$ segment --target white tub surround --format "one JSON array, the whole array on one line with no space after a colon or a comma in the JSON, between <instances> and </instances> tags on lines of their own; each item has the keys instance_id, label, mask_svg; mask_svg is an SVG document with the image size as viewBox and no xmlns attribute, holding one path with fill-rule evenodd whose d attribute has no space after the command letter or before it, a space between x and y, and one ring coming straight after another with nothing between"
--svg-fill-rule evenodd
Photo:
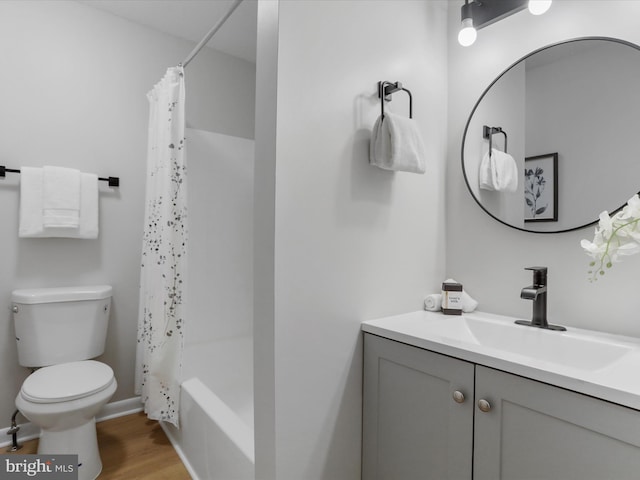
<instances>
[{"instance_id":1,"label":"white tub surround","mask_svg":"<svg viewBox=\"0 0 640 480\"><path fill-rule=\"evenodd\" d=\"M169 423L161 422L162 427L191 476L195 480L254 480L254 437L253 428L247 425L238 414L197 378L193 378L182 383L180 421L182 427L178 430Z\"/></svg>"},{"instance_id":2,"label":"white tub surround","mask_svg":"<svg viewBox=\"0 0 640 480\"><path fill-rule=\"evenodd\" d=\"M362 331L403 343L518 375L640 410L640 339L568 327L566 332L557 332L514 325L515 318L478 312L454 317L435 312L418 311L410 313L363 322Z\"/></svg>"},{"instance_id":3,"label":"white tub surround","mask_svg":"<svg viewBox=\"0 0 640 480\"><path fill-rule=\"evenodd\" d=\"M187 127L186 133L189 167L189 190L188 194L190 247L188 268L189 300L186 306L189 322L186 329L181 382L179 419L180 429L164 423L164 428L193 478L206 480L253 479L253 335L253 194L254 144L253 140Z\"/></svg>"},{"instance_id":4,"label":"white tub surround","mask_svg":"<svg viewBox=\"0 0 640 480\"><path fill-rule=\"evenodd\" d=\"M185 346L185 365L184 372L190 376L181 385L181 407L179 415L180 430L165 422L161 424L193 479L212 480L254 480L254 455L252 337L247 336Z\"/></svg>"}]
</instances>

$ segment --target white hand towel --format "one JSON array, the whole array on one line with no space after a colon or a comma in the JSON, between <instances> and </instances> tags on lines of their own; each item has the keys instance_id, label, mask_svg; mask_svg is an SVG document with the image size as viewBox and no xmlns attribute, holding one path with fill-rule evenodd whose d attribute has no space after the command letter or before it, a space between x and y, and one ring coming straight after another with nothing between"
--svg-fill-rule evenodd
<instances>
[{"instance_id":1,"label":"white hand towel","mask_svg":"<svg viewBox=\"0 0 640 480\"><path fill-rule=\"evenodd\" d=\"M79 170L60 167L45 166L43 169L43 226L46 228L54 227L59 228L71 228L78 229L80 221L80 174Z\"/></svg>"},{"instance_id":2,"label":"white hand towel","mask_svg":"<svg viewBox=\"0 0 640 480\"><path fill-rule=\"evenodd\" d=\"M98 222L99 218L98 211L98 178L96 174L86 173L80 173L80 201L79 224L77 229L61 227L44 227L42 237L60 237L86 239L93 239L98 238L99 230Z\"/></svg>"},{"instance_id":3,"label":"white hand towel","mask_svg":"<svg viewBox=\"0 0 640 480\"><path fill-rule=\"evenodd\" d=\"M491 149L492 154L486 153L481 162L480 167L480 189L496 191L516 192L518 184L518 172L516 163L512 156L496 149Z\"/></svg>"},{"instance_id":4,"label":"white hand towel","mask_svg":"<svg viewBox=\"0 0 640 480\"><path fill-rule=\"evenodd\" d=\"M99 230L98 199L98 179L96 174L81 173L79 226L77 229L65 227L43 227L43 168L21 167L20 216L19 237L23 238L36 237L59 237L89 239L94 239L98 237Z\"/></svg>"},{"instance_id":5,"label":"white hand towel","mask_svg":"<svg viewBox=\"0 0 640 480\"><path fill-rule=\"evenodd\" d=\"M79 227L76 235L72 235L76 238L93 239L98 237L99 229L99 205L98 182L98 175L90 173L81 173L81 181L80 198L81 202L80 209Z\"/></svg>"},{"instance_id":6,"label":"white hand towel","mask_svg":"<svg viewBox=\"0 0 640 480\"><path fill-rule=\"evenodd\" d=\"M463 290L462 299L462 311L466 313L468 313L472 312L477 308L478 304L478 302L470 296L467 292Z\"/></svg>"},{"instance_id":7,"label":"white hand towel","mask_svg":"<svg viewBox=\"0 0 640 480\"><path fill-rule=\"evenodd\" d=\"M442 306L442 294L430 294L425 298L424 305L424 309L428 311L440 311Z\"/></svg>"},{"instance_id":8,"label":"white hand towel","mask_svg":"<svg viewBox=\"0 0 640 480\"><path fill-rule=\"evenodd\" d=\"M42 236L43 231L42 212L42 192L43 176L41 168L25 167L21 167L20 184L19 230L19 236L21 238Z\"/></svg>"},{"instance_id":9,"label":"white hand towel","mask_svg":"<svg viewBox=\"0 0 640 480\"><path fill-rule=\"evenodd\" d=\"M426 170L426 155L420 132L416 124L412 119L390 113L386 113L383 120L380 116L374 126L371 139L370 152L370 163L386 170L403 171L423 174Z\"/></svg>"}]
</instances>

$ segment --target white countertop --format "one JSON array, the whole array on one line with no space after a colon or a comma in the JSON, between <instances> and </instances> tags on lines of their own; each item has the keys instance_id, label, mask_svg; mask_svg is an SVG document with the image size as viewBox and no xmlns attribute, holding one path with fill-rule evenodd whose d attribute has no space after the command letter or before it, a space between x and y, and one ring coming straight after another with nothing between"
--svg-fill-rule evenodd
<instances>
[{"instance_id":1,"label":"white countertop","mask_svg":"<svg viewBox=\"0 0 640 480\"><path fill-rule=\"evenodd\" d=\"M457 316L445 315L439 312L417 311L363 322L361 327L364 332L482 365L529 378L640 410L640 339L568 327L566 333L516 325L513 318L479 312Z\"/></svg>"}]
</instances>

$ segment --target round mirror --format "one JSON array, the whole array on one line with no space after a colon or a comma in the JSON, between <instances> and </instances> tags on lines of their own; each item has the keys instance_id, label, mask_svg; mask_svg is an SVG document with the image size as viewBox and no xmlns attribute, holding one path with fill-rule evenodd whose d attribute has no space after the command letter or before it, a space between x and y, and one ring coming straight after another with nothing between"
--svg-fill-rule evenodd
<instances>
[{"instance_id":1,"label":"round mirror","mask_svg":"<svg viewBox=\"0 0 640 480\"><path fill-rule=\"evenodd\" d=\"M612 212L622 207L632 195L640 190L640 58L640 46L613 38L589 37L576 39L542 48L524 57L499 75L483 93L471 112L462 141L462 164L465 180L471 194L484 211L497 220L516 229L539 233L566 232L595 223L603 209Z\"/></svg>"}]
</instances>

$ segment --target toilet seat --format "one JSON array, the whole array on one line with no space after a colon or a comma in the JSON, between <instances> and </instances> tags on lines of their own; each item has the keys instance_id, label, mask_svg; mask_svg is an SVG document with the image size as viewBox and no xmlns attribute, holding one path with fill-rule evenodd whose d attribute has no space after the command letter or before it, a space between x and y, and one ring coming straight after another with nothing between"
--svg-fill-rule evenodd
<instances>
[{"instance_id":1,"label":"toilet seat","mask_svg":"<svg viewBox=\"0 0 640 480\"><path fill-rule=\"evenodd\" d=\"M54 403L70 401L90 396L105 389L115 381L113 371L109 366L103 363L91 360L87 360L60 364L42 368L36 371L25 380L21 389L21 395L25 400L35 403Z\"/></svg>"}]
</instances>

